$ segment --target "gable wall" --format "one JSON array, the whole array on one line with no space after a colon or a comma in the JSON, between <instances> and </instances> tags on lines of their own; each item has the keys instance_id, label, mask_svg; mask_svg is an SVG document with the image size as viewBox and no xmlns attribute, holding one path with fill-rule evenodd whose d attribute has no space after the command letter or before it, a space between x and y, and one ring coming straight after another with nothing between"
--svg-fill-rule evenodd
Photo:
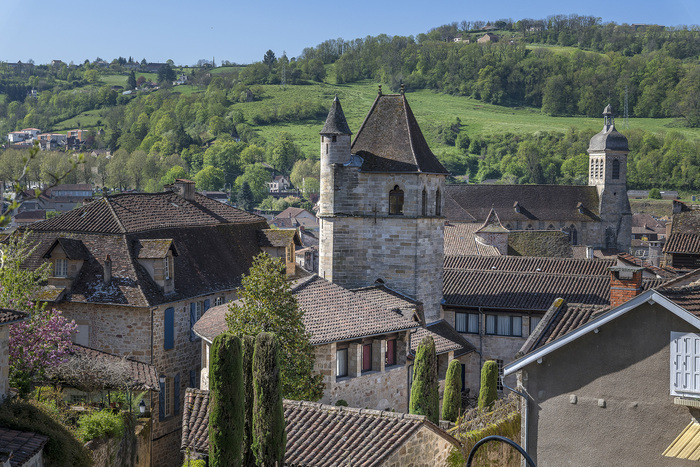
<instances>
[{"instance_id":1,"label":"gable wall","mask_svg":"<svg viewBox=\"0 0 700 467\"><path fill-rule=\"evenodd\" d=\"M454 448L453 444L427 427L423 426L405 442L395 450L395 452L383 462L380 465L388 467L401 467L411 465L440 466L447 465L447 458L452 449Z\"/></svg>"},{"instance_id":2,"label":"gable wall","mask_svg":"<svg viewBox=\"0 0 700 467\"><path fill-rule=\"evenodd\" d=\"M569 465L574 458L579 465L691 465L687 461L665 458L660 454L693 418L688 408L674 405L670 390L670 331L693 332L692 326L661 307L646 304L601 327L598 334L590 333L545 356L541 364L533 363L525 368L521 376L527 392L533 399L530 404L528 451L538 465L549 466ZM571 403L570 398L576 395L576 403Z\"/></svg>"}]
</instances>

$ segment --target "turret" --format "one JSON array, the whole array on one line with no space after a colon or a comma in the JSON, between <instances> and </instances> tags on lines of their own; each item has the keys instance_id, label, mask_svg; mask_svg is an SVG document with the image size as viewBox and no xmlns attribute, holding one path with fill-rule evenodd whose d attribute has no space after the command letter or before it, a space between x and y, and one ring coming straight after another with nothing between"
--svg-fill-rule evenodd
<instances>
[{"instance_id":1,"label":"turret","mask_svg":"<svg viewBox=\"0 0 700 467\"><path fill-rule=\"evenodd\" d=\"M350 159L351 151L351 132L348 125L339 100L336 94L323 128L320 133L320 159L321 163L320 176L320 214L333 214L335 210L336 184L335 177L338 166L344 164Z\"/></svg>"}]
</instances>

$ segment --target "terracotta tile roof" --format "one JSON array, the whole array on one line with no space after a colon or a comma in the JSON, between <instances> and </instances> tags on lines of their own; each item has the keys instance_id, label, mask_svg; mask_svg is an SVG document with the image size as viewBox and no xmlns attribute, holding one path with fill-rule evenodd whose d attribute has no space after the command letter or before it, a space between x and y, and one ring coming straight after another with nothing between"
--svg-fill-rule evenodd
<instances>
[{"instance_id":1,"label":"terracotta tile roof","mask_svg":"<svg viewBox=\"0 0 700 467\"><path fill-rule=\"evenodd\" d=\"M679 287L661 287L656 290L661 293L661 294L696 316L700 317L700 284L696 283L692 283L692 284Z\"/></svg>"},{"instance_id":2,"label":"terracotta tile roof","mask_svg":"<svg viewBox=\"0 0 700 467\"><path fill-rule=\"evenodd\" d=\"M174 249L174 255L177 256L177 252L174 248L173 243L173 239L144 239L135 241L134 248L135 257L139 259L161 259L165 257L170 249Z\"/></svg>"},{"instance_id":3,"label":"terracotta tile roof","mask_svg":"<svg viewBox=\"0 0 700 467\"><path fill-rule=\"evenodd\" d=\"M292 207L290 206L278 214L273 220L283 218L295 218L301 214L306 213L314 217L312 213L311 213L305 209L296 207Z\"/></svg>"},{"instance_id":4,"label":"terracotta tile roof","mask_svg":"<svg viewBox=\"0 0 700 467\"><path fill-rule=\"evenodd\" d=\"M562 299L556 299L526 341L520 350L516 358L531 352L559 338L581 326L609 309L609 306L590 305L569 303Z\"/></svg>"},{"instance_id":5,"label":"terracotta tile roof","mask_svg":"<svg viewBox=\"0 0 700 467\"><path fill-rule=\"evenodd\" d=\"M300 308L305 311L303 319L306 330L310 335L310 343L315 345L411 329L419 327L419 323L406 318L396 312L389 311L383 306L317 276L313 275L300 281L292 290ZM225 316L228 311L228 304L210 308L194 326L194 332L210 342L218 335L226 330Z\"/></svg>"},{"instance_id":6,"label":"terracotta tile roof","mask_svg":"<svg viewBox=\"0 0 700 467\"><path fill-rule=\"evenodd\" d=\"M382 306L390 311L400 313L407 318L412 319L415 313L420 313L421 303L413 299L391 289L383 285L377 285L352 290L354 293L374 303Z\"/></svg>"},{"instance_id":7,"label":"terracotta tile roof","mask_svg":"<svg viewBox=\"0 0 700 467\"><path fill-rule=\"evenodd\" d=\"M451 223L444 226L444 255L469 255L492 256L499 256L500 253L496 247L490 245L486 245L475 240L474 234L481 226L475 223Z\"/></svg>"},{"instance_id":8,"label":"terracotta tile roof","mask_svg":"<svg viewBox=\"0 0 700 467\"><path fill-rule=\"evenodd\" d=\"M138 193L120 194L99 199L58 216L32 225L32 230L43 231L64 231L92 233L132 233L174 227L214 225L229 223L252 223L263 222L264 218L221 203L197 193L193 201L188 201L174 192L163 192L159 193Z\"/></svg>"},{"instance_id":9,"label":"terracotta tile roof","mask_svg":"<svg viewBox=\"0 0 700 467\"><path fill-rule=\"evenodd\" d=\"M671 233L667 240L663 249L663 253L677 253L696 254L700 254L700 233Z\"/></svg>"},{"instance_id":10,"label":"terracotta tile roof","mask_svg":"<svg viewBox=\"0 0 700 467\"><path fill-rule=\"evenodd\" d=\"M0 427L0 448L7 450L12 451L12 455L9 465L13 467L18 467L23 466L34 456L39 453L49 440L49 437L31 432L26 432Z\"/></svg>"},{"instance_id":11,"label":"terracotta tile roof","mask_svg":"<svg viewBox=\"0 0 700 467\"><path fill-rule=\"evenodd\" d=\"M285 455L285 466L330 466L343 465L362 466L379 465L421 429L427 428L457 446L459 442L422 416L373 410L333 406L310 402L283 400L286 424L287 443ZM200 454L208 454L208 391L187 388L185 395L181 451L189 449Z\"/></svg>"},{"instance_id":12,"label":"terracotta tile roof","mask_svg":"<svg viewBox=\"0 0 700 467\"><path fill-rule=\"evenodd\" d=\"M297 245L301 245L301 241L297 233L296 229L264 229L259 231L258 232L258 239L260 247L285 247L293 242Z\"/></svg>"},{"instance_id":13,"label":"terracotta tile roof","mask_svg":"<svg viewBox=\"0 0 700 467\"><path fill-rule=\"evenodd\" d=\"M448 174L448 172L433 154L423 136L404 94L388 95L379 94L375 100L352 144L351 151L364 159L360 170L370 172L414 172Z\"/></svg>"},{"instance_id":14,"label":"terracotta tile roof","mask_svg":"<svg viewBox=\"0 0 700 467\"><path fill-rule=\"evenodd\" d=\"M623 262L631 265L640 266L646 268L647 270L661 278L671 279L679 275L679 271L674 268L666 267L663 268L651 265L648 261L644 261L641 259L626 253L618 253L618 259Z\"/></svg>"},{"instance_id":15,"label":"terracotta tile roof","mask_svg":"<svg viewBox=\"0 0 700 467\"><path fill-rule=\"evenodd\" d=\"M1 326L24 320L28 318L28 314L20 311L0 308L0 326Z\"/></svg>"},{"instance_id":16,"label":"terracotta tile roof","mask_svg":"<svg viewBox=\"0 0 700 467\"><path fill-rule=\"evenodd\" d=\"M475 347L471 344L447 322L443 319L429 324L425 327L418 328L411 333L411 352L414 356L420 341L427 336L432 336L436 346L436 353L441 354L453 351L455 352L454 356L458 357L470 352L475 351Z\"/></svg>"},{"instance_id":17,"label":"terracotta tile roof","mask_svg":"<svg viewBox=\"0 0 700 467\"><path fill-rule=\"evenodd\" d=\"M492 208L496 211L501 223L507 227L507 223L517 221L542 220L547 221L556 220L576 222L584 222L598 220L598 195L594 186L537 185L481 185L458 184L445 186L446 196L445 217L453 222L466 218L465 211L478 222L484 222ZM578 208L579 202L584 206L583 215ZM517 201L520 213L513 207ZM551 200L558 200L554 204Z\"/></svg>"}]
</instances>

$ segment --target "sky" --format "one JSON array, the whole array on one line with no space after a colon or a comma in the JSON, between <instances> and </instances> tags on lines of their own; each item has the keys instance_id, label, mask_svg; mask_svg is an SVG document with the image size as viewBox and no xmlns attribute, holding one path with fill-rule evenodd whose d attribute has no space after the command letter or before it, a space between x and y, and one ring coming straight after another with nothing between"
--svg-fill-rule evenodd
<instances>
[{"instance_id":1,"label":"sky","mask_svg":"<svg viewBox=\"0 0 700 467\"><path fill-rule=\"evenodd\" d=\"M347 40L380 34L414 36L444 24L463 21L534 18L542 19L555 14L574 14L600 17L603 22L659 24L669 26L700 24L700 0L617 0L574 2L558 0L457 0L415 1L358 0L347 2L308 0L260 0L243 3L239 0L123 0L116 2L85 0L64 0L58 3L48 0L0 0L4 12L15 12L4 17L0 29L0 61L12 62L34 60L38 65L55 59L78 64L99 57L108 61L120 56L160 63L170 59L179 65L193 65L200 59L215 59L217 64L224 60L242 64L260 61L267 50L272 49L278 57L285 51L290 58L300 55L304 48L314 46L326 40L340 38Z\"/></svg>"}]
</instances>

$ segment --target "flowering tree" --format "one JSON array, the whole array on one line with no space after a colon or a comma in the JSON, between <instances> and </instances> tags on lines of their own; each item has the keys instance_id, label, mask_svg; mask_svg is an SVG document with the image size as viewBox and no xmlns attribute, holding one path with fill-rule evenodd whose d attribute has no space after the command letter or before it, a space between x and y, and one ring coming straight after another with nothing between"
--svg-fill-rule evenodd
<instances>
[{"instance_id":1,"label":"flowering tree","mask_svg":"<svg viewBox=\"0 0 700 467\"><path fill-rule=\"evenodd\" d=\"M24 262L34 251L36 246L31 244L27 233L12 235L8 242L0 245L0 306L26 312L30 315L30 319L10 326L10 380L20 391L23 396L29 393L31 380L43 377L46 368L59 364L65 359L72 346L71 334L77 330L75 323L64 318L59 310L47 309L31 299L49 275L50 267L47 263L32 271L22 267Z\"/></svg>"}]
</instances>

